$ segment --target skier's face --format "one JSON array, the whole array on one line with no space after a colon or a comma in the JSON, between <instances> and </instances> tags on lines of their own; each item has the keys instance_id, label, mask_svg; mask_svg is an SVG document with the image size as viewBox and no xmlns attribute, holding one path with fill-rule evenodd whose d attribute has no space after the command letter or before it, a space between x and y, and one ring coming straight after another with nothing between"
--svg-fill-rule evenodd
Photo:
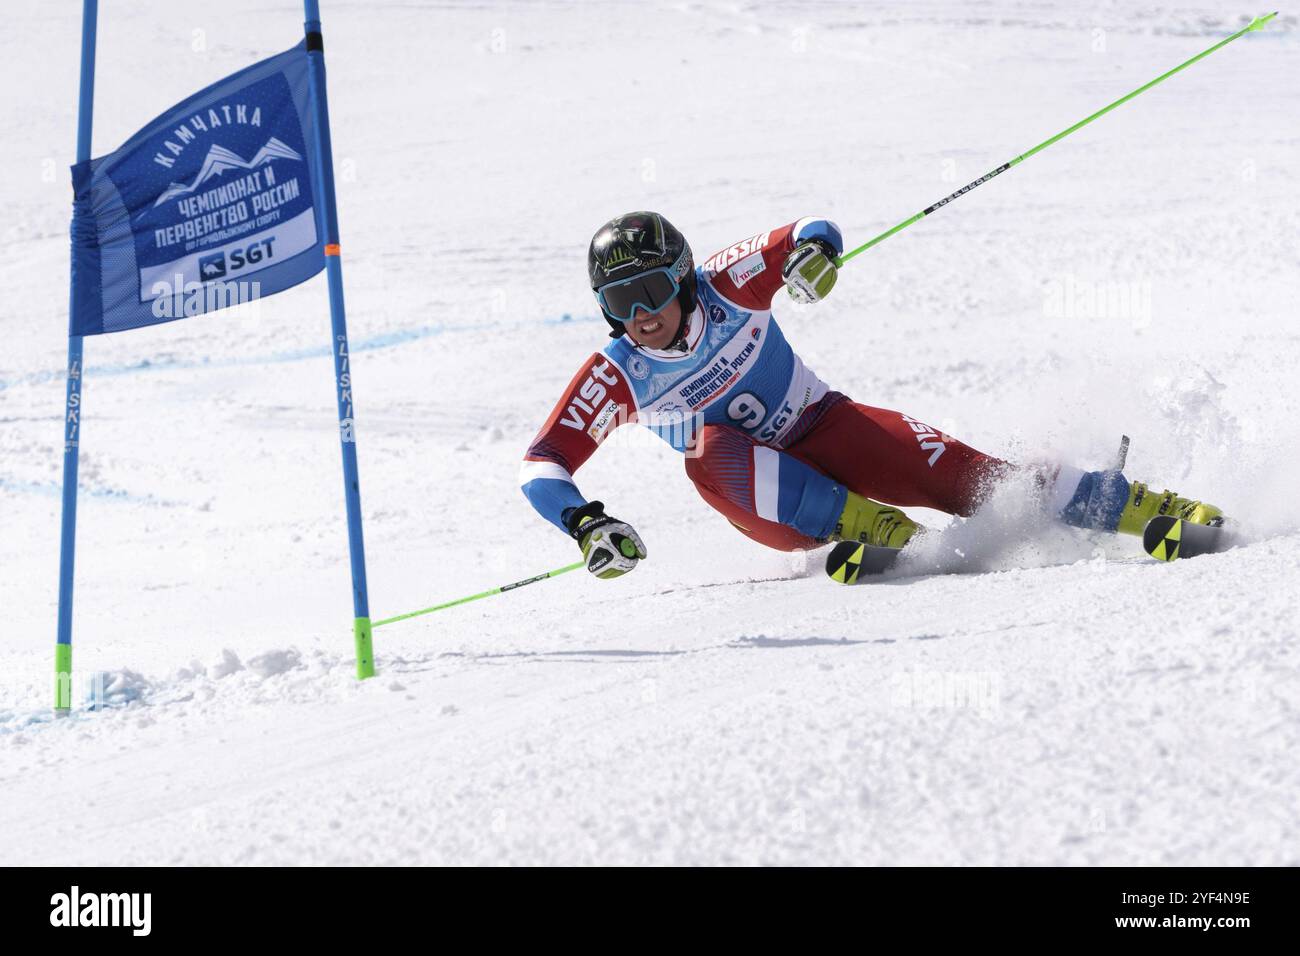
<instances>
[{"instance_id":1,"label":"skier's face","mask_svg":"<svg viewBox=\"0 0 1300 956\"><path fill-rule=\"evenodd\" d=\"M659 349L665 348L672 343L678 332L682 316L679 301L675 296L663 309L655 313L647 313L638 309L634 319L624 324L626 333L635 344L648 348Z\"/></svg>"}]
</instances>

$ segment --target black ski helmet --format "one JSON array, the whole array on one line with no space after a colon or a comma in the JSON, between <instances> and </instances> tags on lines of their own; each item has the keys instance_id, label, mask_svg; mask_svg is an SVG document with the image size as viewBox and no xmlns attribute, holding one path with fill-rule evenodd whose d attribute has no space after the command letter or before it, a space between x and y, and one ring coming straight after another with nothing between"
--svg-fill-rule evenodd
<instances>
[{"instance_id":1,"label":"black ski helmet","mask_svg":"<svg viewBox=\"0 0 1300 956\"><path fill-rule=\"evenodd\" d=\"M683 235L663 216L650 211L636 211L616 217L602 225L591 240L587 260L590 285L599 302L599 288L609 283L624 280L658 268L671 267L679 286L678 301L681 308L683 325L696 306L696 282L692 250ZM614 318L602 305L602 313L611 327L610 338L617 338L625 333L624 323Z\"/></svg>"}]
</instances>

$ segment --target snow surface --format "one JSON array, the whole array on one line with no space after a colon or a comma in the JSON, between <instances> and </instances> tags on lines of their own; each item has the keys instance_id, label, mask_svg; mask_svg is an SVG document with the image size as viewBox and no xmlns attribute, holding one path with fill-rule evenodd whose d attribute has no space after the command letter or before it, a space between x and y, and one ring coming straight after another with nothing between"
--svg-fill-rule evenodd
<instances>
[{"instance_id":1,"label":"snow surface","mask_svg":"<svg viewBox=\"0 0 1300 956\"><path fill-rule=\"evenodd\" d=\"M1300 864L1300 693L1296 648L1300 330L1297 17L1279 18L851 263L826 304L777 311L795 348L836 389L925 419L994 454L1106 464L1122 432L1133 436L1129 475L1216 501L1245 524L1251 546L1169 567L1146 560L1135 541L1092 537L1042 523L1015 490L941 539L986 573L896 579L852 590L827 583L816 556L777 555L739 536L695 495L675 454L652 438L617 438L580 473L580 486L643 532L651 558L612 584L579 573L376 631L379 677L353 680L349 591L324 281L318 280L253 307L87 341L75 635L78 700L98 687L105 706L51 720L67 291L68 173L74 141L79 4L9 3L0 44L0 251L0 562L0 863L733 863ZM1239 28L1257 8L1047 2L500 4L405 1L324 4L372 605L378 619L570 563L574 545L535 516L514 485L519 455L578 364L605 336L584 282L583 250L596 224L631 207L665 211L702 252L808 213L830 214L859 243ZM94 144L101 155L186 94L298 39L294 4L103 3Z\"/></svg>"}]
</instances>

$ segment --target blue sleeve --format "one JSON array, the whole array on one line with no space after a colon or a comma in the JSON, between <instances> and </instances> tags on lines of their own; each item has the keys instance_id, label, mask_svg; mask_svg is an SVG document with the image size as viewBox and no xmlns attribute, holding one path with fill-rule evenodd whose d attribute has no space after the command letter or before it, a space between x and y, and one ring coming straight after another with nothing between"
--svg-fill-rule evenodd
<instances>
[{"instance_id":1,"label":"blue sleeve","mask_svg":"<svg viewBox=\"0 0 1300 956\"><path fill-rule=\"evenodd\" d=\"M568 530L563 521L563 514L567 509L581 506L587 503L573 482L559 477L527 477L527 465L536 463L525 462L525 474L521 476L523 493L538 513L548 521L567 534Z\"/></svg>"},{"instance_id":2,"label":"blue sleeve","mask_svg":"<svg viewBox=\"0 0 1300 956\"><path fill-rule=\"evenodd\" d=\"M837 255L842 254L844 249L842 235L837 225L827 219L810 217L798 220L795 224L793 232L794 245L814 239L824 241L833 247Z\"/></svg>"}]
</instances>

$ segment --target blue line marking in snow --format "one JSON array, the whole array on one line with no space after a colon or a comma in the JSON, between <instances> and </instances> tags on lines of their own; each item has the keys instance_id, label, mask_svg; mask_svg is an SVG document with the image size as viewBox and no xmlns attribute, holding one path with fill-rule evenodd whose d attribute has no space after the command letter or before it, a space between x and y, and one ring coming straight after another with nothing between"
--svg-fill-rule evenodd
<instances>
[{"instance_id":1,"label":"blue line marking in snow","mask_svg":"<svg viewBox=\"0 0 1300 956\"><path fill-rule=\"evenodd\" d=\"M159 498L153 495L141 495L121 489L98 487L87 487L83 485L78 490L78 494L135 504L144 504L162 507L180 507L185 503ZM60 481L27 481L12 479L0 476L0 491L41 495L49 497L61 497L62 486Z\"/></svg>"},{"instance_id":2,"label":"blue line marking in snow","mask_svg":"<svg viewBox=\"0 0 1300 956\"><path fill-rule=\"evenodd\" d=\"M222 368L270 363L281 363L332 356L331 347L323 346L284 351L261 357L233 357L216 361L188 359L179 359L156 362L145 360L137 363L87 367L85 374L89 376L112 376L159 370ZM504 327L505 323L492 323L488 325L436 325L377 334L352 344L351 352L368 351L392 347L450 332L494 330ZM145 504L164 507L181 507L184 503L112 488L80 487L79 494L134 504ZM56 481L21 481L0 476L0 491L58 497L63 493L61 483ZM56 379L63 380L65 373L61 370L28 374L10 383L0 379L0 392L13 384L35 384ZM600 317L588 316L575 317L566 313L559 316L542 319L540 324L549 325L596 322Z\"/></svg>"},{"instance_id":3,"label":"blue line marking in snow","mask_svg":"<svg viewBox=\"0 0 1300 956\"><path fill-rule=\"evenodd\" d=\"M332 357L331 346L316 346L284 351L258 356L237 356L214 360L208 358L190 359L143 360L137 363L87 366L84 373L88 377L104 377L163 370L213 369L299 361L312 358ZM448 333L472 331L495 331L505 328L518 328L518 324L497 323L453 325L441 324L381 333L350 343L352 353L388 348ZM16 384L39 384L55 380L64 381L66 372L60 368L23 375L11 381L0 379L0 392ZM565 313L559 316L544 318L537 324L548 325L600 322L599 316L575 316Z\"/></svg>"}]
</instances>

